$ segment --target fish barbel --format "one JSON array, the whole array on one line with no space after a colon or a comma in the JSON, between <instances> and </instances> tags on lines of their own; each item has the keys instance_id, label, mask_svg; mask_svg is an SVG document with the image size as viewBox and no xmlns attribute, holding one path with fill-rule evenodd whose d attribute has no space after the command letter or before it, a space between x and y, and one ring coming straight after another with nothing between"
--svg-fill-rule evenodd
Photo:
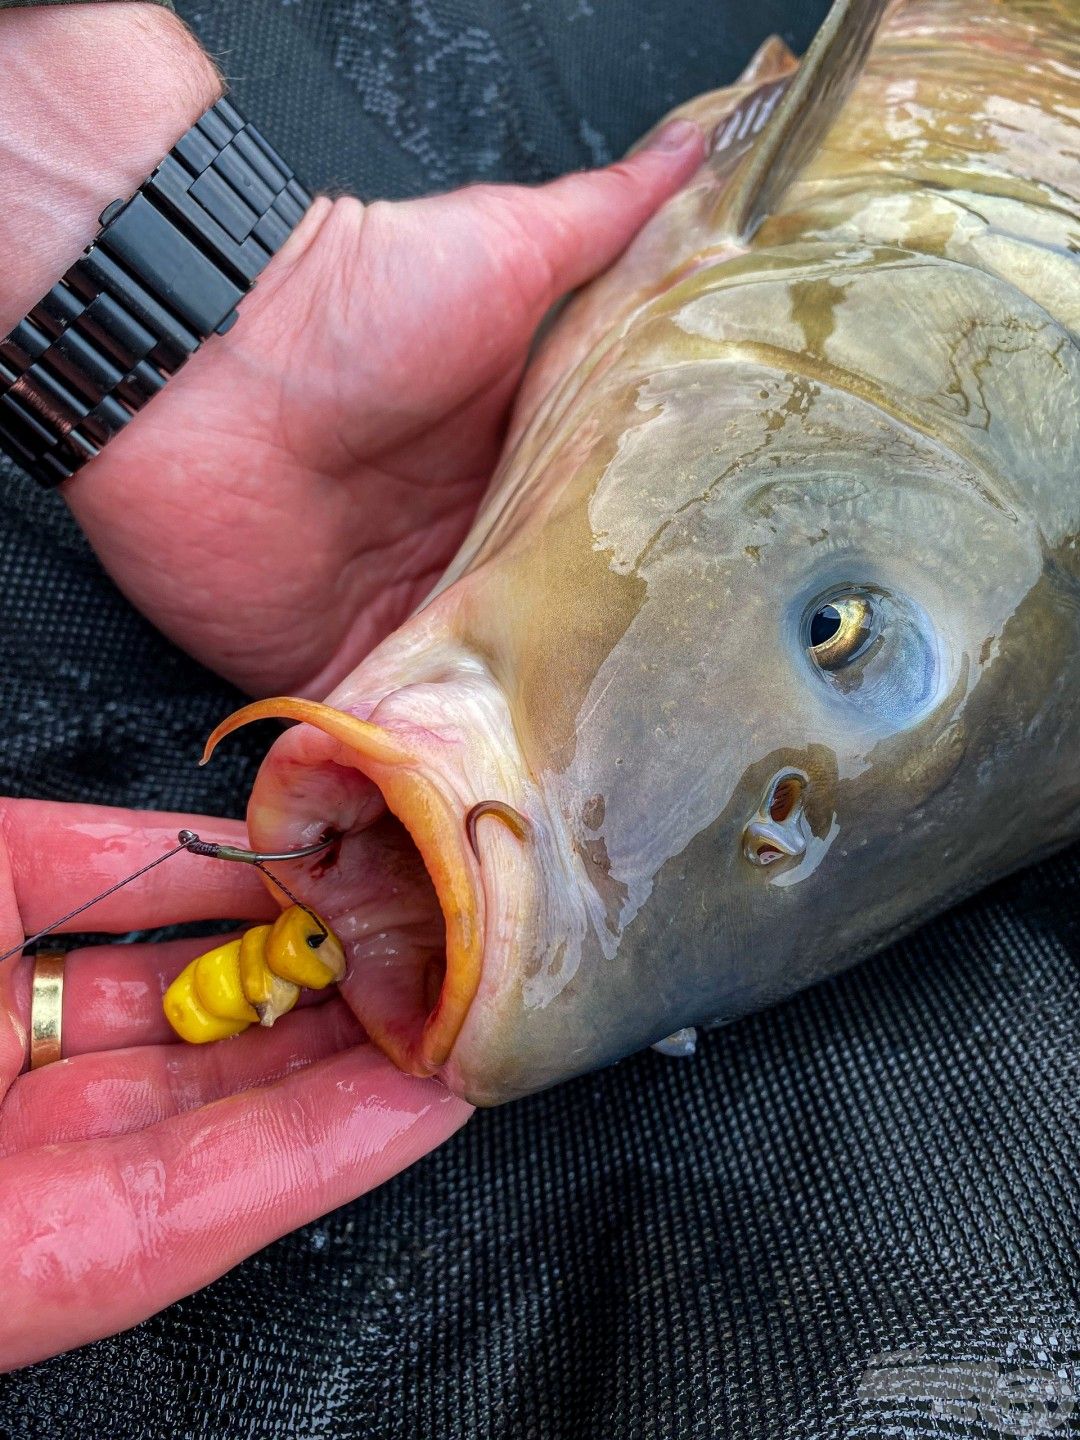
<instances>
[{"instance_id":1,"label":"fish barbel","mask_svg":"<svg viewBox=\"0 0 1080 1440\"><path fill-rule=\"evenodd\" d=\"M470 536L434 595L325 701L260 701L223 724L213 740L257 715L301 720L272 746L252 793L248 826L259 849L288 850L334 832L333 850L281 870L342 940L350 969L342 989L374 1040L405 1070L438 1075L473 1102L496 1103L614 1060L685 1026L737 1017L852 963L974 889L1080 833L1080 260L1080 5L1074 0L839 0L801 66L778 40L766 42L738 83L681 107L714 137L710 158L610 271L572 301L547 335L526 376L500 467Z\"/></svg>"}]
</instances>

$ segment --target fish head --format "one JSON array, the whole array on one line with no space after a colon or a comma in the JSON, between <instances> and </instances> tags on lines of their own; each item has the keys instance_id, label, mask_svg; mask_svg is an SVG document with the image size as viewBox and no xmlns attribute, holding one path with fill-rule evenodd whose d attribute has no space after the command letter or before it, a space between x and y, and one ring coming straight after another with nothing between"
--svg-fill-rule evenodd
<instances>
[{"instance_id":1,"label":"fish head","mask_svg":"<svg viewBox=\"0 0 1080 1440\"><path fill-rule=\"evenodd\" d=\"M571 379L560 402L520 438L454 572L425 608L373 653L330 699L274 745L254 789L249 819L254 844L280 849L334 833L331 857L309 863L300 892L333 922L351 958L345 993L374 1038L406 1069L440 1074L453 1089L482 1104L511 1098L614 1060L686 1025L738 1016L840 968L1057 838L1059 781L1046 757L1059 742L1065 678L1076 665L1075 583L1048 554L1046 533L984 463L800 349L731 339L742 306L789 316L800 279L784 274L742 289L729 262L720 280L707 269L639 309ZM855 306L855 329L879 320Z\"/></svg>"},{"instance_id":2,"label":"fish head","mask_svg":"<svg viewBox=\"0 0 1080 1440\"><path fill-rule=\"evenodd\" d=\"M777 229L751 248L709 240L717 183L709 172L658 216L621 263L562 314L529 371L500 471L460 555L430 600L321 705L275 700L250 711L302 720L271 748L248 810L253 844L280 851L333 835L329 853L279 872L336 927L350 958L344 993L375 1041L405 1070L438 1076L470 1101L495 1104L615 1060L687 1025L731 1019L839 970L979 885L1066 840L1080 801L1062 758L1075 751L1077 651L1077 352L1042 309L992 275L892 245L794 239Z\"/></svg>"}]
</instances>

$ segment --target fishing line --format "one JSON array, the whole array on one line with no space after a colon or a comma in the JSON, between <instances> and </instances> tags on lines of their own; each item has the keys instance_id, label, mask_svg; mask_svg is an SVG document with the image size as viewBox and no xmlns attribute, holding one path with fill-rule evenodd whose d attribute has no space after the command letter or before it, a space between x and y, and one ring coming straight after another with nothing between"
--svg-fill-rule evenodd
<instances>
[{"instance_id":1,"label":"fishing line","mask_svg":"<svg viewBox=\"0 0 1080 1440\"><path fill-rule=\"evenodd\" d=\"M52 933L67 922L111 895L187 848L186 844L182 842L175 847L108 888L32 935L26 937L20 942L0 955L1 963L20 951L30 944Z\"/></svg>"},{"instance_id":2,"label":"fishing line","mask_svg":"<svg viewBox=\"0 0 1080 1440\"><path fill-rule=\"evenodd\" d=\"M309 916L321 933L317 940L313 937L308 937L308 944L313 948L317 948L329 935L328 929L315 912L295 896L293 892L286 886L284 882L270 872L261 860L250 861L256 869L270 880L272 884L282 891L291 902Z\"/></svg>"},{"instance_id":3,"label":"fishing line","mask_svg":"<svg viewBox=\"0 0 1080 1440\"><path fill-rule=\"evenodd\" d=\"M219 842L203 841L194 831L182 830L178 835L177 845L30 936L25 936L23 940L0 955L0 964L19 952L27 946L51 934L71 920L185 850L206 857L252 864L313 920L321 933L316 946L326 939L330 932L316 914L293 894L283 882L265 867L267 861L285 861L306 858L328 848L333 842L333 835L299 850L284 852L257 852Z\"/></svg>"},{"instance_id":4,"label":"fishing line","mask_svg":"<svg viewBox=\"0 0 1080 1440\"><path fill-rule=\"evenodd\" d=\"M314 912L291 891L282 881L266 868L266 863L300 859L319 853L333 843L333 834L309 846L286 852L256 852L218 842L203 842L193 831L183 830L178 837L183 845L194 853L210 857L248 863L257 869L289 898L291 902L310 917L320 933L312 948L317 948L329 935L328 929Z\"/></svg>"}]
</instances>

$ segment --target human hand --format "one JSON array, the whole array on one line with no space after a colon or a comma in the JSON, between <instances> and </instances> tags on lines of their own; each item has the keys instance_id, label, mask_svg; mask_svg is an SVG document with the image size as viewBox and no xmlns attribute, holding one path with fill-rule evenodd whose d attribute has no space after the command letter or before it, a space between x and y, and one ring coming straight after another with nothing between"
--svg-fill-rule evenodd
<instances>
[{"instance_id":1,"label":"human hand","mask_svg":"<svg viewBox=\"0 0 1080 1440\"><path fill-rule=\"evenodd\" d=\"M623 163L537 188L486 185L402 204L319 199L243 305L235 328L209 342L138 418L63 489L109 573L139 608L185 649L252 693L282 690L321 697L418 604L453 556L493 471L512 398L537 324L554 300L607 266L649 216L698 166L705 142L697 128L683 121ZM169 77L148 120L152 141L125 120L119 148L129 172L92 185L83 172L77 197L39 184L43 204L89 212L83 242L105 202L133 188L216 94L205 59L167 11L131 4L76 8L104 12L91 31L65 7L0 16L0 49L18 48L10 74L35 73L34 57L47 43L53 56L104 46L95 96L98 128L145 105L159 53L168 55ZM54 155L71 142L54 112L47 132L35 117L56 106L54 81L41 93L0 98L0 132L39 127L38 149ZM108 55L124 41L125 25L140 37L140 65L109 69ZM190 94L176 89L186 69L194 76Z\"/></svg>"},{"instance_id":2,"label":"human hand","mask_svg":"<svg viewBox=\"0 0 1080 1440\"><path fill-rule=\"evenodd\" d=\"M180 940L155 944L104 945L71 952L65 962L63 1060L26 1072L33 959L19 956L0 964L0 1291L0 1370L11 1369L129 1327L217 1277L269 1241L378 1185L442 1142L466 1121L472 1110L437 1083L401 1075L374 1049L335 992L306 992L307 1004L266 1031L257 1028L205 1048L178 1043L160 1011L163 988L206 942ZM242 827L233 822L24 800L0 802L0 952L49 922L83 894L94 894L169 849L179 828L245 844ZM277 910L253 870L181 854L100 904L76 923L115 932L189 920L270 918Z\"/></svg>"}]
</instances>

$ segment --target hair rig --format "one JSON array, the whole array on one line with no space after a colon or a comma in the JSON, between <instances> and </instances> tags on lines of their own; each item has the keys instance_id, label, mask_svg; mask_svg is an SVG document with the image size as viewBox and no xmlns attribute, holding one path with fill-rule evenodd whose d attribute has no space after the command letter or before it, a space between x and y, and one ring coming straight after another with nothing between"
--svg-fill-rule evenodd
<instances>
[{"instance_id":1,"label":"hair rig","mask_svg":"<svg viewBox=\"0 0 1080 1440\"><path fill-rule=\"evenodd\" d=\"M183 851L209 858L251 864L262 873L297 906L311 917L324 937L328 934L325 925L313 911L295 896L283 882L265 867L269 863L306 859L327 849L334 843L334 836L330 835L313 844L292 851L272 852L259 852L225 843L204 840L194 831L184 829L179 832L177 845L163 854L23 940L0 955L1 963L31 944L52 933L80 914Z\"/></svg>"}]
</instances>

